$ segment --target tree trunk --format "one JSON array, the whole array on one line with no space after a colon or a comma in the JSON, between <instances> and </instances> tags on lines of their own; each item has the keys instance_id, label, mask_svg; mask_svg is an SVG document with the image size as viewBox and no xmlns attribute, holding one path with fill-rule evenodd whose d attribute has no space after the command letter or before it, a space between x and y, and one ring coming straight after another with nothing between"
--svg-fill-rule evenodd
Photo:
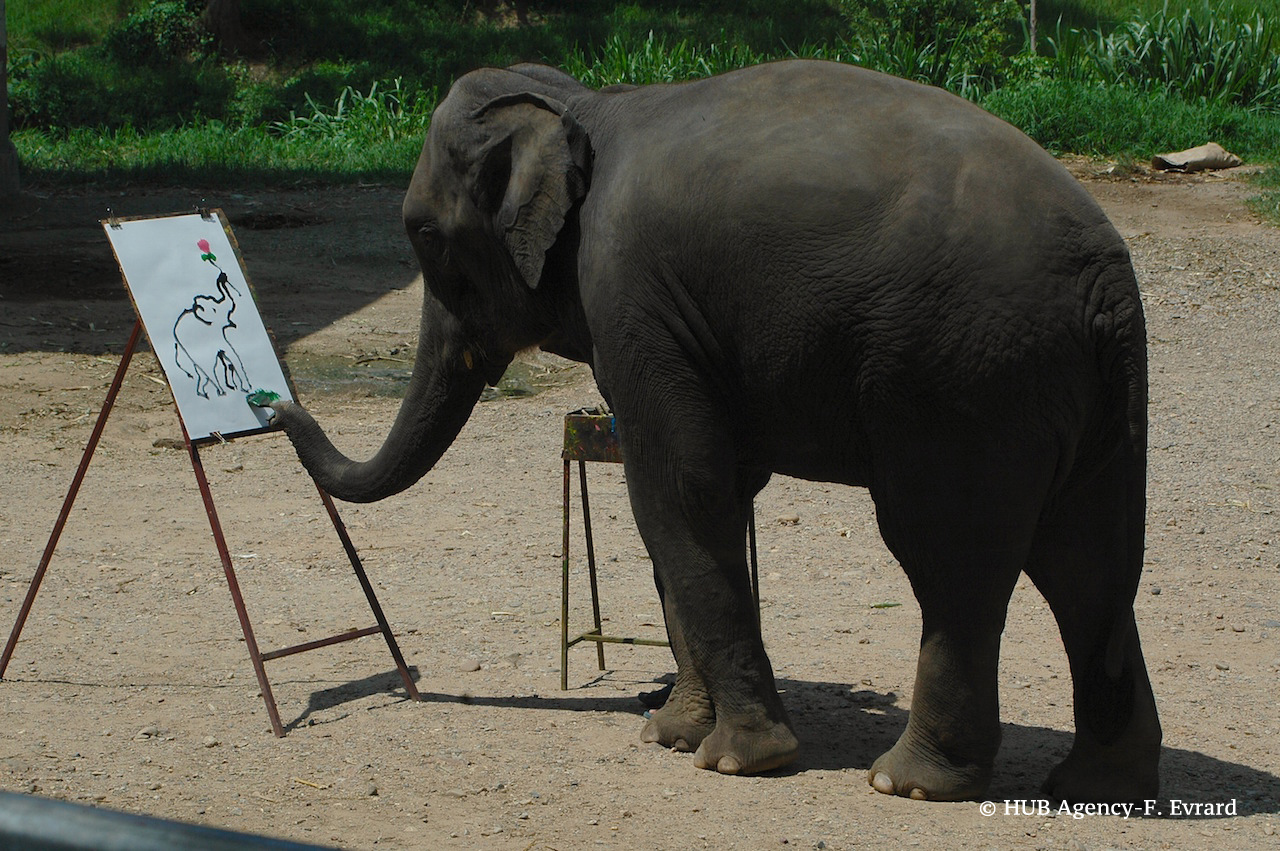
<instances>
[{"instance_id":1,"label":"tree trunk","mask_svg":"<svg viewBox=\"0 0 1280 851\"><path fill-rule=\"evenodd\" d=\"M223 50L231 52L241 52L247 45L247 38L240 19L240 0L208 0L207 6L201 16L201 22L216 38Z\"/></svg>"},{"instance_id":2,"label":"tree trunk","mask_svg":"<svg viewBox=\"0 0 1280 851\"><path fill-rule=\"evenodd\" d=\"M7 96L7 28L5 22L5 0L0 0L0 197L16 194L19 188L18 171L18 160L16 150L10 139Z\"/></svg>"}]
</instances>

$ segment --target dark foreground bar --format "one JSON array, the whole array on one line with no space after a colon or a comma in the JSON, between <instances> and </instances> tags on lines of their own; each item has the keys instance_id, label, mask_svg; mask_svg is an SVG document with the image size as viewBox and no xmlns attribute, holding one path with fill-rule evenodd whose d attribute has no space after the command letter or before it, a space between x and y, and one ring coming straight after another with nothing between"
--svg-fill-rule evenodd
<instances>
[{"instance_id":1,"label":"dark foreground bar","mask_svg":"<svg viewBox=\"0 0 1280 851\"><path fill-rule=\"evenodd\" d=\"M118 812L14 793L0 792L0 851L11 849L26 851L173 851L231 851L235 849L272 849L276 851L315 851L321 847L138 815Z\"/></svg>"}]
</instances>

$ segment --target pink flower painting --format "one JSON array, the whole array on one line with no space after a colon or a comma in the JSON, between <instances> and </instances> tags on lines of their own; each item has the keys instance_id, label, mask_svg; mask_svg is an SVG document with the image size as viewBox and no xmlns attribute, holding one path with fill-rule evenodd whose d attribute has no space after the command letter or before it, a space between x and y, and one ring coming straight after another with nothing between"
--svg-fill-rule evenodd
<instances>
[{"instance_id":1,"label":"pink flower painting","mask_svg":"<svg viewBox=\"0 0 1280 851\"><path fill-rule=\"evenodd\" d=\"M208 240L202 238L197 241L197 247L202 251L201 259L215 264L216 257L211 251L211 246Z\"/></svg>"}]
</instances>

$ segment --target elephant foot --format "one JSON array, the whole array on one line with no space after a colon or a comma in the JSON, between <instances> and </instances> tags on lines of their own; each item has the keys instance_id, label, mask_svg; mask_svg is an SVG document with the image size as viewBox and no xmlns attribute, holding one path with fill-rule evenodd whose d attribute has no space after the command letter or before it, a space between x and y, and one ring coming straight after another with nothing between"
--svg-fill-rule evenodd
<instances>
[{"instance_id":1,"label":"elephant foot","mask_svg":"<svg viewBox=\"0 0 1280 851\"><path fill-rule=\"evenodd\" d=\"M678 683L662 707L647 713L648 719L641 733L642 742L655 743L684 752L694 751L716 728L716 715L709 696L701 689L681 688Z\"/></svg>"},{"instance_id":2,"label":"elephant foot","mask_svg":"<svg viewBox=\"0 0 1280 851\"><path fill-rule=\"evenodd\" d=\"M759 725L735 726L722 719L711 734L704 739L698 748L694 760L697 767L731 775L761 773L786 765L796 758L798 751L798 741L786 723L767 721Z\"/></svg>"},{"instance_id":3,"label":"elephant foot","mask_svg":"<svg viewBox=\"0 0 1280 851\"><path fill-rule=\"evenodd\" d=\"M1064 761L1053 769L1042 787L1042 794L1054 800L1084 803L1099 802L1140 802L1157 798L1159 789L1158 759L1160 746L1158 734L1153 745L1126 748L1114 746L1106 747L1084 745L1078 740Z\"/></svg>"},{"instance_id":4,"label":"elephant foot","mask_svg":"<svg viewBox=\"0 0 1280 851\"><path fill-rule=\"evenodd\" d=\"M871 786L883 794L902 796L917 800L946 801L970 800L981 796L988 787L992 772L992 763L956 764L935 750L915 745L910 739L911 733L909 728L895 746L876 760L867 775Z\"/></svg>"}]
</instances>

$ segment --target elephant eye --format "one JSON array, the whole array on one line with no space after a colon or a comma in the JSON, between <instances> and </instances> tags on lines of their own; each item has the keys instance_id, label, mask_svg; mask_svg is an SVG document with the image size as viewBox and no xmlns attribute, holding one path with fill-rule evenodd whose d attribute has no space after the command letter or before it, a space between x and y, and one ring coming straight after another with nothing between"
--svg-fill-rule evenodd
<instances>
[{"instance_id":1,"label":"elephant eye","mask_svg":"<svg viewBox=\"0 0 1280 851\"><path fill-rule=\"evenodd\" d=\"M434 258L443 265L447 265L449 256L448 248L441 232L435 224L428 222L419 227L417 231L419 245L423 252Z\"/></svg>"}]
</instances>

